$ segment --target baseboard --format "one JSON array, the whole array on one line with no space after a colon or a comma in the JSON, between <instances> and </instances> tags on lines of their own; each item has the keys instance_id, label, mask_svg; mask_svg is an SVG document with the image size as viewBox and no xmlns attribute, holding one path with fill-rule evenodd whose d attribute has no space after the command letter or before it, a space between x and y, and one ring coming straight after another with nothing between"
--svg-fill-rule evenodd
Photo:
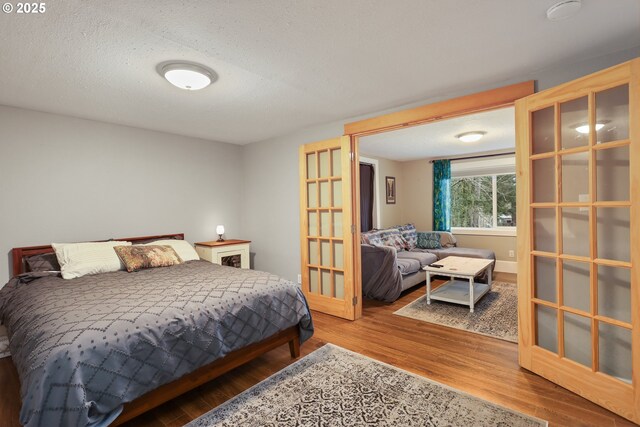
<instances>
[{"instance_id":1,"label":"baseboard","mask_svg":"<svg viewBox=\"0 0 640 427\"><path fill-rule=\"evenodd\" d=\"M496 260L494 271L498 272L511 273L517 274L517 267L518 263L514 261L508 261Z\"/></svg>"}]
</instances>

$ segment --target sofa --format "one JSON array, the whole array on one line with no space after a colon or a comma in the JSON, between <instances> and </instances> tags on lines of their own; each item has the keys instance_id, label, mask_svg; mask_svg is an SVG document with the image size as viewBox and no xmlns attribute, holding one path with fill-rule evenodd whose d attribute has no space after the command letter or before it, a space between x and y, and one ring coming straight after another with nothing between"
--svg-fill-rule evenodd
<instances>
[{"instance_id":1,"label":"sofa","mask_svg":"<svg viewBox=\"0 0 640 427\"><path fill-rule=\"evenodd\" d=\"M495 252L487 249L481 249L458 247L455 236L448 232L418 232L412 223L381 230L377 230L361 233L362 277L363 297L390 302L396 301L402 292L426 280L426 275L421 268L449 256L490 259L494 261L488 270L492 270L495 265ZM486 283L488 276L487 271L475 279Z\"/></svg>"}]
</instances>

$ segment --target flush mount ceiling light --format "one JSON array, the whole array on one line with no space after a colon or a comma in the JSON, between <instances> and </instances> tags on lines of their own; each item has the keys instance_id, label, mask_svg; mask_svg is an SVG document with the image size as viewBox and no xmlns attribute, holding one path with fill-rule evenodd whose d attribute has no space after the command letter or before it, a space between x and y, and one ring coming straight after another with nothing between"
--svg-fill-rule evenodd
<instances>
[{"instance_id":1,"label":"flush mount ceiling light","mask_svg":"<svg viewBox=\"0 0 640 427\"><path fill-rule=\"evenodd\" d=\"M575 130L578 132L582 134L588 134L590 130L590 126L587 124L581 124L577 126L576 125ZM596 132L600 130L605 126L605 122L599 122L595 124L595 128Z\"/></svg>"},{"instance_id":2,"label":"flush mount ceiling light","mask_svg":"<svg viewBox=\"0 0 640 427\"><path fill-rule=\"evenodd\" d=\"M558 21L566 19L571 17L575 15L580 10L581 6L581 0L564 0L555 4L548 8L546 14L548 19L552 21Z\"/></svg>"},{"instance_id":3,"label":"flush mount ceiling light","mask_svg":"<svg viewBox=\"0 0 640 427\"><path fill-rule=\"evenodd\" d=\"M199 64L183 62L170 62L158 64L158 72L168 81L176 87L187 90L199 90L208 86L216 80L217 76L213 71Z\"/></svg>"},{"instance_id":4,"label":"flush mount ceiling light","mask_svg":"<svg viewBox=\"0 0 640 427\"><path fill-rule=\"evenodd\" d=\"M475 142L481 139L486 133L487 132L481 131L470 131L472 132L467 132L456 135L456 139L457 138L461 141L466 143Z\"/></svg>"}]
</instances>

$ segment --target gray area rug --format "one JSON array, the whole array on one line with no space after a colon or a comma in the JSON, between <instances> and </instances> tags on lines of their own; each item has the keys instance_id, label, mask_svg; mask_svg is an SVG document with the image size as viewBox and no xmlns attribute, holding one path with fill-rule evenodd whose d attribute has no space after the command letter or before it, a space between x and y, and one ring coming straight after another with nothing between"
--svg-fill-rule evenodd
<instances>
[{"instance_id":1,"label":"gray area rug","mask_svg":"<svg viewBox=\"0 0 640 427\"><path fill-rule=\"evenodd\" d=\"M190 423L188 427L235 426L409 426L546 426L547 422L496 405L391 366L333 345L328 344Z\"/></svg>"},{"instance_id":2,"label":"gray area rug","mask_svg":"<svg viewBox=\"0 0 640 427\"><path fill-rule=\"evenodd\" d=\"M469 331L475 333L489 336L517 343L518 326L517 321L517 285L504 282L493 282L491 291L481 298L474 307L474 313L470 313L468 306L432 300L431 305L427 304L426 295L418 299L397 311L394 314L436 324Z\"/></svg>"}]
</instances>

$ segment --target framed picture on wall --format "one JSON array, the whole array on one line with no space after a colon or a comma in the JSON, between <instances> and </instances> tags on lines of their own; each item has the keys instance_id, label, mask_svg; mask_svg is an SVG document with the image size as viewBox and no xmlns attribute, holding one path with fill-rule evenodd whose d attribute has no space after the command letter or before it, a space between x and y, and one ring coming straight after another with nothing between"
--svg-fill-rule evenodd
<instances>
[{"instance_id":1,"label":"framed picture on wall","mask_svg":"<svg viewBox=\"0 0 640 427\"><path fill-rule=\"evenodd\" d=\"M395 204L396 202L396 181L395 177L386 176L385 178L386 196L386 203L389 204Z\"/></svg>"}]
</instances>

